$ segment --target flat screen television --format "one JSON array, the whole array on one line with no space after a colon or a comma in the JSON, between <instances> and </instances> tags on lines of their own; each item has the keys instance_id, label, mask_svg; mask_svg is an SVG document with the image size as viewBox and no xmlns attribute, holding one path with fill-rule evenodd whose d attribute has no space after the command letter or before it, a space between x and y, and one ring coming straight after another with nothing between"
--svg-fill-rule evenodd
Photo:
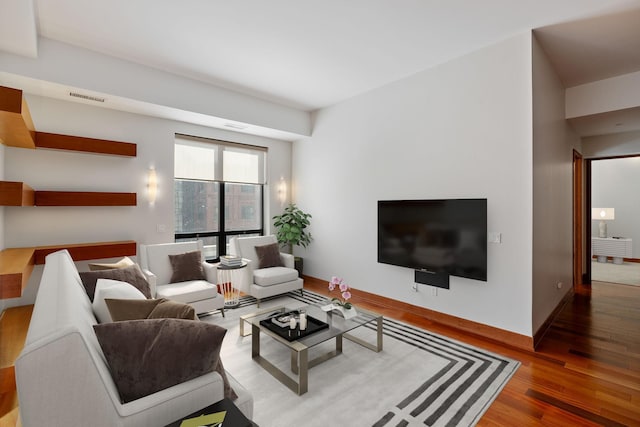
<instances>
[{"instance_id":1,"label":"flat screen television","mask_svg":"<svg viewBox=\"0 0 640 427\"><path fill-rule=\"evenodd\" d=\"M487 281L487 199L441 199L439 200L394 200L378 201L378 262L436 273L441 273L483 281Z\"/></svg>"}]
</instances>

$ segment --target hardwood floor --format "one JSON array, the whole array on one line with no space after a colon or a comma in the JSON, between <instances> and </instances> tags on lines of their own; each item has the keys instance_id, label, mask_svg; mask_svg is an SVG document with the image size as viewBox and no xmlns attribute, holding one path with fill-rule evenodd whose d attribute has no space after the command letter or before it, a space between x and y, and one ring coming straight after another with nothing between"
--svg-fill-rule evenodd
<instances>
[{"instance_id":1,"label":"hardwood floor","mask_svg":"<svg viewBox=\"0 0 640 427\"><path fill-rule=\"evenodd\" d=\"M529 352L474 336L415 315L400 313L391 306L377 305L358 299L356 290L352 300L355 304L381 313L385 315L518 360L522 365L480 421L479 426L640 426L640 287L599 282L594 282L590 287L582 286L576 290L573 299L563 308L534 352ZM305 278L305 288L326 295L326 282Z\"/></svg>"}]
</instances>

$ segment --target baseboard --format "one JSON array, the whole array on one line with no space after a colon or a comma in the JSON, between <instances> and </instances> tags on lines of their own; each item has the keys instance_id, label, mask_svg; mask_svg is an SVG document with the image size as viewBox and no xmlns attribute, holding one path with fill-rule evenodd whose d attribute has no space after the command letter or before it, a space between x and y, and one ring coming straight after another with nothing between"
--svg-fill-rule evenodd
<instances>
[{"instance_id":1,"label":"baseboard","mask_svg":"<svg viewBox=\"0 0 640 427\"><path fill-rule=\"evenodd\" d=\"M574 295L574 291L572 288L559 302L555 308L552 312L538 329L534 335L533 340L533 345L534 349L539 344L553 322L567 303L570 302Z\"/></svg>"},{"instance_id":2,"label":"baseboard","mask_svg":"<svg viewBox=\"0 0 640 427\"><path fill-rule=\"evenodd\" d=\"M360 302L365 302L378 307L403 313L409 313L421 317L427 321L437 323L461 332L497 342L503 345L529 351L535 350L533 337L530 337L476 322L417 306L368 292L351 288L352 302L356 305ZM305 287L315 290L324 291L327 287L327 281L308 276L303 276Z\"/></svg>"}]
</instances>

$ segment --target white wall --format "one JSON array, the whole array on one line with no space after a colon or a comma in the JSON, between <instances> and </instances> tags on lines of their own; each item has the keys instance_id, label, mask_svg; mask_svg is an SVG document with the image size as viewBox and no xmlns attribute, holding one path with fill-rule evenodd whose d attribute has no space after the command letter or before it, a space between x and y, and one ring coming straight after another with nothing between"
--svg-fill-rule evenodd
<instances>
[{"instance_id":1,"label":"white wall","mask_svg":"<svg viewBox=\"0 0 640 427\"><path fill-rule=\"evenodd\" d=\"M635 155L640 154L640 131L629 132L587 137L583 138L582 143L585 158L607 157L616 156Z\"/></svg>"},{"instance_id":2,"label":"white wall","mask_svg":"<svg viewBox=\"0 0 640 427\"><path fill-rule=\"evenodd\" d=\"M633 258L640 259L640 194L637 190L637 185L640 181L640 157L596 160L592 161L592 207L610 207L615 208L615 219L607 222L607 236L619 236L633 239ZM592 236L599 236L599 221L592 221Z\"/></svg>"},{"instance_id":3,"label":"white wall","mask_svg":"<svg viewBox=\"0 0 640 427\"><path fill-rule=\"evenodd\" d=\"M534 333L542 326L567 292L571 290L573 282L572 173L573 149L581 151L579 138L565 120L565 89L563 85L537 40L533 36L532 62L533 70L533 311L533 329ZM562 283L562 287L558 289L557 283Z\"/></svg>"},{"instance_id":4,"label":"white wall","mask_svg":"<svg viewBox=\"0 0 640 427\"><path fill-rule=\"evenodd\" d=\"M566 89L566 118L572 118L585 116L636 107L640 106L640 71L632 73L601 80Z\"/></svg>"},{"instance_id":5,"label":"white wall","mask_svg":"<svg viewBox=\"0 0 640 427\"><path fill-rule=\"evenodd\" d=\"M305 274L327 280L333 275L341 276L355 288L528 336L532 335L531 296L532 222L531 35L523 34L500 43L317 112L312 137L294 144L295 199L299 206L313 215L311 229L315 239L307 250L296 249L297 253L305 257ZM421 286L416 294L412 289L414 270L377 263L377 199L466 198L479 197L488 198L488 229L502 234L502 244L488 244L488 282L451 277L451 290L440 290L434 297L427 286Z\"/></svg>"},{"instance_id":6,"label":"white wall","mask_svg":"<svg viewBox=\"0 0 640 427\"><path fill-rule=\"evenodd\" d=\"M134 158L89 154L55 150L34 150L5 147L5 180L24 181L36 190L101 191L138 192L138 205L134 207L5 207L4 230L3 235L6 247L17 247L41 245L120 240L134 240L140 243L170 242L174 240L173 167L174 133L181 133L268 147L268 183L277 183L281 175L290 180L291 174L291 143L155 118L36 96L26 96L36 129L40 131L132 142L137 144L138 155ZM158 173L159 197L152 207L146 199L146 172L153 165ZM36 267L22 299L8 300L10 305L20 305L32 302L39 282L41 267ZM275 185L267 187L265 219L270 223L269 217L280 211ZM167 230L161 234L157 231L157 224L164 224Z\"/></svg>"},{"instance_id":7,"label":"white wall","mask_svg":"<svg viewBox=\"0 0 640 427\"><path fill-rule=\"evenodd\" d=\"M58 84L65 90L70 86L106 95L108 106L113 98L120 97L139 102L174 108L182 111L198 113L219 118L301 135L310 135L310 118L307 112L277 104L156 69L70 45L40 37L38 41L38 57L33 59L0 51L0 83L3 77L12 82L12 74ZM41 96L41 92L33 92Z\"/></svg>"}]
</instances>

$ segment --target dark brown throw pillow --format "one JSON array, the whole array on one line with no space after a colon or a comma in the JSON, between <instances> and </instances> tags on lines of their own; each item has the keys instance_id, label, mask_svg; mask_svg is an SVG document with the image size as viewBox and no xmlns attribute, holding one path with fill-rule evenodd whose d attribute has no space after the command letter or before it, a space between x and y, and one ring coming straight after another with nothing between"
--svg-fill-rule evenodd
<instances>
[{"instance_id":1,"label":"dark brown throw pillow","mask_svg":"<svg viewBox=\"0 0 640 427\"><path fill-rule=\"evenodd\" d=\"M219 352L227 329L209 323L178 319L144 319L93 325L94 329L110 369L111 374L119 392L122 402L129 402L213 371L219 363Z\"/></svg>"},{"instance_id":2,"label":"dark brown throw pillow","mask_svg":"<svg viewBox=\"0 0 640 427\"><path fill-rule=\"evenodd\" d=\"M206 277L202 263L202 256L200 251L192 251L181 254L173 255L169 255L169 257L173 272L170 283L174 283L195 280L206 280Z\"/></svg>"},{"instance_id":3,"label":"dark brown throw pillow","mask_svg":"<svg viewBox=\"0 0 640 427\"><path fill-rule=\"evenodd\" d=\"M165 299L162 302L154 307L147 317L148 319L165 318L174 318L190 320L196 320L198 319L196 315L195 310L191 305L186 304Z\"/></svg>"},{"instance_id":4,"label":"dark brown throw pillow","mask_svg":"<svg viewBox=\"0 0 640 427\"><path fill-rule=\"evenodd\" d=\"M146 298L151 298L150 286L147 280L137 264L124 268L106 270L83 272L79 273L82 283L92 303L94 299L95 289L97 279L102 278L116 280L129 283L141 291Z\"/></svg>"},{"instance_id":5,"label":"dark brown throw pillow","mask_svg":"<svg viewBox=\"0 0 640 427\"><path fill-rule=\"evenodd\" d=\"M112 322L144 319L148 318L152 311L162 302L168 300L164 299L142 299L138 300L130 299L119 299L105 298L105 303L111 316Z\"/></svg>"},{"instance_id":6,"label":"dark brown throw pillow","mask_svg":"<svg viewBox=\"0 0 640 427\"><path fill-rule=\"evenodd\" d=\"M258 268L267 268L272 267L283 266L278 245L276 242L272 244L264 245L255 247L256 253L258 257Z\"/></svg>"},{"instance_id":7,"label":"dark brown throw pillow","mask_svg":"<svg viewBox=\"0 0 640 427\"><path fill-rule=\"evenodd\" d=\"M169 300L164 298L156 299L139 300L125 299L116 299L106 298L105 302L111 316L112 321L121 321L147 319L172 318L191 320L198 320L194 308L190 305Z\"/></svg>"}]
</instances>

